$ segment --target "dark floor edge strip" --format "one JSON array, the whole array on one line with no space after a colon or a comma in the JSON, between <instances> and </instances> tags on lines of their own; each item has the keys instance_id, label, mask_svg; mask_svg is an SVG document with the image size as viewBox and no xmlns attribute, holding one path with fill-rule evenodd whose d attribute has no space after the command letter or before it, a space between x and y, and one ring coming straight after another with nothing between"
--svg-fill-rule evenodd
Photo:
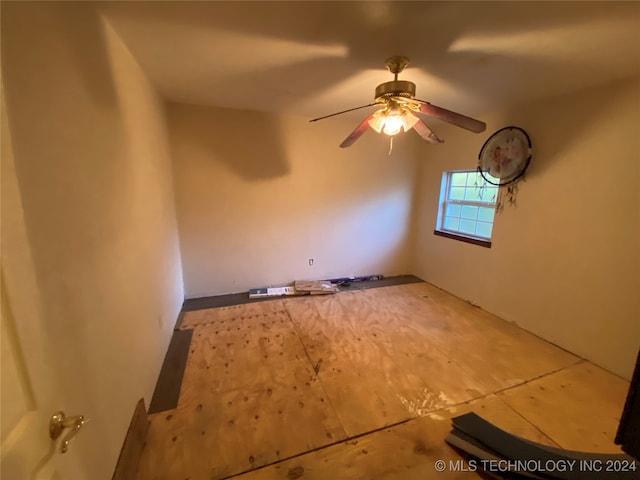
<instances>
[{"instance_id":1,"label":"dark floor edge strip","mask_svg":"<svg viewBox=\"0 0 640 480\"><path fill-rule=\"evenodd\" d=\"M192 329L187 330L174 330L169 344L152 398L149 408L148 413L151 414L173 409L177 407L186 366L193 333Z\"/></svg>"},{"instance_id":2,"label":"dark floor edge strip","mask_svg":"<svg viewBox=\"0 0 640 480\"><path fill-rule=\"evenodd\" d=\"M180 311L178 315L173 329L175 330L179 330L181 324L185 313L184 308L184 301Z\"/></svg>"},{"instance_id":3,"label":"dark floor edge strip","mask_svg":"<svg viewBox=\"0 0 640 480\"><path fill-rule=\"evenodd\" d=\"M238 293L189 299L185 300L182 307L182 312L186 312L212 308L222 307L287 298L288 297L271 297L249 298L248 292ZM384 277L377 280L373 280L353 282L347 286L340 286L340 292L353 291L390 286L424 282L423 280L413 275L398 275L400 276Z\"/></svg>"}]
</instances>

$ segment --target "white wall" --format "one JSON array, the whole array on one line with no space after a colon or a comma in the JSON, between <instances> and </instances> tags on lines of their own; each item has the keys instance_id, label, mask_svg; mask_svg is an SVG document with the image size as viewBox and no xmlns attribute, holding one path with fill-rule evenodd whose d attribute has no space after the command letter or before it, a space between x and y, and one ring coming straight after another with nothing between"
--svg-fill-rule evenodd
<instances>
[{"instance_id":1,"label":"white wall","mask_svg":"<svg viewBox=\"0 0 640 480\"><path fill-rule=\"evenodd\" d=\"M640 157L637 140L640 136L640 79L635 78L483 116L488 122L487 133L475 136L454 128L440 129L447 142L438 149L425 145L421 154L422 181L418 217L416 275L489 311L629 379L640 343ZM433 235L436 219L441 176L444 170L475 168L479 151L485 139L494 131L508 125L520 126L530 134L535 151L525 182L520 184L517 207L507 207L495 220L492 249L488 249Z\"/></svg>"},{"instance_id":2,"label":"white wall","mask_svg":"<svg viewBox=\"0 0 640 480\"><path fill-rule=\"evenodd\" d=\"M350 148L342 149L337 146L362 120L364 113L344 120L331 119L309 124L308 119L254 112L172 104L169 113L179 227L186 293L188 298L242 291L252 288L289 283L297 279L317 279L369 274L402 274L410 270L412 252L411 219L415 165L414 142L410 136L396 140L392 155L388 156L388 141L370 131ZM309 257L315 260L313 268L308 265Z\"/></svg>"},{"instance_id":3,"label":"white wall","mask_svg":"<svg viewBox=\"0 0 640 480\"><path fill-rule=\"evenodd\" d=\"M91 418L70 447L80 451L87 480L110 478L137 399L144 396L148 404L183 297L183 293L170 160L163 105L129 51L89 3L2 3L2 69L17 177L45 322L65 398L62 408L69 414L84 414Z\"/></svg>"}]
</instances>

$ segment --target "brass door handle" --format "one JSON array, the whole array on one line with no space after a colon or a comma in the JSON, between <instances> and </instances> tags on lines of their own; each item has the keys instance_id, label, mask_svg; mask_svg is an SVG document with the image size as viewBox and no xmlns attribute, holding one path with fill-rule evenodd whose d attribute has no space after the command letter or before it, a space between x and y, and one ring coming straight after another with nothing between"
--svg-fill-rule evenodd
<instances>
[{"instance_id":1,"label":"brass door handle","mask_svg":"<svg viewBox=\"0 0 640 480\"><path fill-rule=\"evenodd\" d=\"M63 439L61 445L61 453L66 453L70 442L80 429L88 420L82 415L67 417L61 410L53 414L50 420L49 429L50 438L55 441L61 436L64 430L68 428L70 429Z\"/></svg>"}]
</instances>

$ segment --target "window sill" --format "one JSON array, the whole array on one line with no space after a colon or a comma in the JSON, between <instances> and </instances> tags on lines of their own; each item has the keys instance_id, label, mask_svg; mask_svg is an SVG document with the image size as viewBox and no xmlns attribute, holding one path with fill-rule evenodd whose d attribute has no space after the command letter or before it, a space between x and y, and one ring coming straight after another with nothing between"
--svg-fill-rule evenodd
<instances>
[{"instance_id":1,"label":"window sill","mask_svg":"<svg viewBox=\"0 0 640 480\"><path fill-rule=\"evenodd\" d=\"M434 230L434 235L442 236L448 238L460 241L477 245L487 248L491 248L492 244L490 240L485 240L460 234L449 232Z\"/></svg>"}]
</instances>

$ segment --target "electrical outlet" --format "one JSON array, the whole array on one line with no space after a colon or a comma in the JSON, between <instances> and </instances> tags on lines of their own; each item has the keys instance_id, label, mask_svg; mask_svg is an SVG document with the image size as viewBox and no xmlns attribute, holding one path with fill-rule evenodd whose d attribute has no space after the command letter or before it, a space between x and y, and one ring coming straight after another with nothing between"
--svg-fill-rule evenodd
<instances>
[{"instance_id":1,"label":"electrical outlet","mask_svg":"<svg viewBox=\"0 0 640 480\"><path fill-rule=\"evenodd\" d=\"M310 258L308 262L309 264L309 266L313 266L314 264L314 259L312 258Z\"/></svg>"}]
</instances>

